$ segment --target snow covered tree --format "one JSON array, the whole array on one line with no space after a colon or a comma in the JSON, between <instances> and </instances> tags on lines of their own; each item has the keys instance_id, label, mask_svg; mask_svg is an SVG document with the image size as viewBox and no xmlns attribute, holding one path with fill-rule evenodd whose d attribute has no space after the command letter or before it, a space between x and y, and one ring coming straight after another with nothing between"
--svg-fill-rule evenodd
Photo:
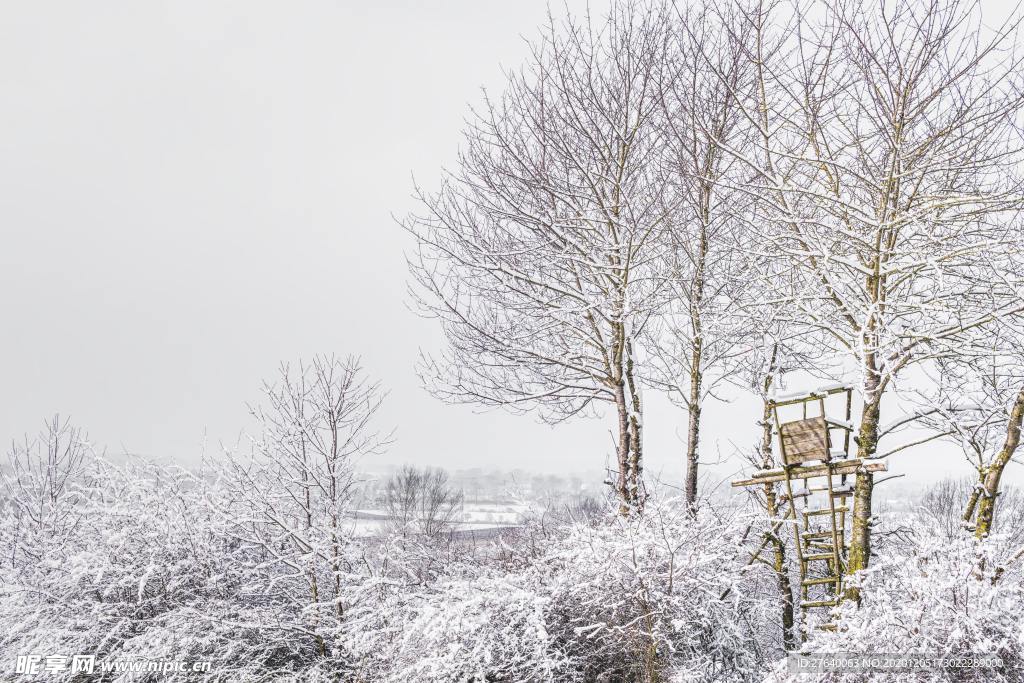
<instances>
[{"instance_id":1,"label":"snow covered tree","mask_svg":"<svg viewBox=\"0 0 1024 683\"><path fill-rule=\"evenodd\" d=\"M663 154L661 88L668 34L665 8L660 3L614 2L606 19L550 21L525 68L509 75L506 90L496 101L488 97L469 122L456 170L446 174L437 193L420 193L423 211L405 222L418 245L409 262L422 312L439 320L448 345L440 356L425 357L421 370L430 389L442 399L524 410L537 407L545 419L558 422L611 404L615 411L616 490L625 513L643 505L642 458L641 342L643 331L660 307L665 291L664 279L667 181L657 160Z\"/></svg>"},{"instance_id":2,"label":"snow covered tree","mask_svg":"<svg viewBox=\"0 0 1024 683\"><path fill-rule=\"evenodd\" d=\"M818 329L860 374L863 411L857 440L859 456L869 458L877 454L883 397L899 373L914 364L962 345L967 331L1020 310L1019 286L1004 277L1019 250L1019 228L1011 219L1020 206L1021 147L1018 123L1023 102L1015 19L988 30L982 23L979 4L967 1L918 3L899 0L877 4L837 3L819 6L815 12L794 12L787 22L772 24L777 15L762 5L747 12L751 56L758 73L758 97L742 102L755 145L733 151L756 175L746 188L759 206L751 227L761 233L763 249L788 266L799 284L797 296L778 291L772 278L761 282L765 298L788 310L794 321ZM869 565L872 474L857 476L849 566L854 571Z\"/></svg>"},{"instance_id":3,"label":"snow covered tree","mask_svg":"<svg viewBox=\"0 0 1024 683\"><path fill-rule=\"evenodd\" d=\"M267 628L298 628L310 634L320 657L330 654L324 632L336 629L344 610L343 580L347 572L348 533L344 516L351 496L356 458L382 452L390 442L390 435L379 431L374 423L384 395L379 384L367 379L358 359L318 356L308 365L300 363L296 371L284 364L277 382L264 384L265 403L250 408L261 429L253 441L253 451L247 459L228 454L223 479L226 495L218 503L231 525L231 534L260 558L252 571L295 604L305 623Z\"/></svg>"},{"instance_id":4,"label":"snow covered tree","mask_svg":"<svg viewBox=\"0 0 1024 683\"><path fill-rule=\"evenodd\" d=\"M983 538L993 530L995 512L1003 473L1019 447L1024 416L1024 320L1016 318L979 328L970 352L937 359L934 389L919 392L921 423L937 434L947 435L960 445L976 473L976 484L969 494L963 514L964 522L972 524L978 537Z\"/></svg>"},{"instance_id":5,"label":"snow covered tree","mask_svg":"<svg viewBox=\"0 0 1024 683\"><path fill-rule=\"evenodd\" d=\"M769 342L767 353L757 353L758 347L748 356L745 368L755 391L762 400L764 407L760 421L761 435L757 445L750 455L751 464L756 468L762 470L772 469L778 465L774 452L773 426L768 400L780 375L787 369L785 359L787 355L785 345L774 339ZM772 555L772 567L776 575L780 599L780 616L784 649L788 651L795 646L794 594L790 576L786 550L786 535L776 530L768 530L764 538L771 547ZM763 508L770 520L781 519L781 506L776 483L766 483L760 495L754 494L759 506Z\"/></svg>"}]
</instances>

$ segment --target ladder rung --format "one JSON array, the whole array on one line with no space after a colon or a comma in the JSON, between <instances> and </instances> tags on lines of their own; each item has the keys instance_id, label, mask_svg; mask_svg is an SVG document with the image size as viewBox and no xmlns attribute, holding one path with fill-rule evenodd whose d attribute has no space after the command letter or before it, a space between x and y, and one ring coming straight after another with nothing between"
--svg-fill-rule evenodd
<instances>
[{"instance_id":1,"label":"ladder rung","mask_svg":"<svg viewBox=\"0 0 1024 683\"><path fill-rule=\"evenodd\" d=\"M837 576L809 579L802 581L802 586L810 586L827 584L840 582L841 578Z\"/></svg>"},{"instance_id":2,"label":"ladder rung","mask_svg":"<svg viewBox=\"0 0 1024 683\"><path fill-rule=\"evenodd\" d=\"M818 539L808 538L804 538L805 545L825 545L829 548L833 547L832 538L831 533ZM845 539L841 533L837 533L837 539L839 546L845 546Z\"/></svg>"},{"instance_id":3,"label":"ladder rung","mask_svg":"<svg viewBox=\"0 0 1024 683\"><path fill-rule=\"evenodd\" d=\"M818 607L835 606L839 604L838 599L833 599L829 600L813 601L801 601L801 608L805 609L810 608Z\"/></svg>"},{"instance_id":4,"label":"ladder rung","mask_svg":"<svg viewBox=\"0 0 1024 683\"><path fill-rule=\"evenodd\" d=\"M808 516L822 515L831 514L832 510L828 508L823 509L805 510L801 511L803 515ZM834 511L837 513L843 512L847 512L848 508L844 506L839 506L841 507L836 507Z\"/></svg>"},{"instance_id":5,"label":"ladder rung","mask_svg":"<svg viewBox=\"0 0 1024 683\"><path fill-rule=\"evenodd\" d=\"M837 631L837 624L831 623L824 624L820 624L816 627L820 630L833 632Z\"/></svg>"},{"instance_id":6,"label":"ladder rung","mask_svg":"<svg viewBox=\"0 0 1024 683\"><path fill-rule=\"evenodd\" d=\"M835 555L831 552L827 553L816 554L810 555L804 555L803 558L805 561L828 560L833 560Z\"/></svg>"},{"instance_id":7,"label":"ladder rung","mask_svg":"<svg viewBox=\"0 0 1024 683\"><path fill-rule=\"evenodd\" d=\"M804 532L800 535L804 540L823 539L832 539L832 531L826 531L824 532Z\"/></svg>"},{"instance_id":8,"label":"ladder rung","mask_svg":"<svg viewBox=\"0 0 1024 683\"><path fill-rule=\"evenodd\" d=\"M833 547L831 543L813 542L809 542L805 544L805 549L809 551L812 550L820 550L828 552L830 554L832 553ZM846 550L845 545L841 545L841 550Z\"/></svg>"},{"instance_id":9,"label":"ladder rung","mask_svg":"<svg viewBox=\"0 0 1024 683\"><path fill-rule=\"evenodd\" d=\"M836 486L831 489L833 498L848 497L846 496L852 495L852 489L847 486ZM831 490L827 487L813 487L808 490L811 492L826 492Z\"/></svg>"}]
</instances>

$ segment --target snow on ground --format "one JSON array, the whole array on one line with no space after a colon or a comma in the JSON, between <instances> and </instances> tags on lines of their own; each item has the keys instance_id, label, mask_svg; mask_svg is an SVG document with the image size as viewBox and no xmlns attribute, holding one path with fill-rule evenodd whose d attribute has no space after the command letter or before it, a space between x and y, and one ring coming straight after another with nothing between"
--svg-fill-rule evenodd
<instances>
[{"instance_id":1,"label":"snow on ground","mask_svg":"<svg viewBox=\"0 0 1024 683\"><path fill-rule=\"evenodd\" d=\"M479 502L465 503L451 530L457 535L475 534L480 535L490 535L502 530L519 527L530 507L524 503L508 501ZM366 537L381 534L387 528L390 517L387 512L381 509L365 508L352 511L349 515L350 529L355 536Z\"/></svg>"}]
</instances>

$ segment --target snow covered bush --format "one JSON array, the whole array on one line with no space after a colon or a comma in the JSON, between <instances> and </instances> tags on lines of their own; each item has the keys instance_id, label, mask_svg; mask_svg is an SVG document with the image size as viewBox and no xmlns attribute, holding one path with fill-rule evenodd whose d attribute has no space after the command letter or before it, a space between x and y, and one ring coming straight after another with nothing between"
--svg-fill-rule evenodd
<instances>
[{"instance_id":1,"label":"snow covered bush","mask_svg":"<svg viewBox=\"0 0 1024 683\"><path fill-rule=\"evenodd\" d=\"M0 653L7 660L20 653L95 653L98 662L133 659L211 661L211 680L474 681L725 681L790 680L784 666L768 671L784 657L779 636L779 598L771 568L745 562L765 523L733 507L705 505L694 518L681 500L652 496L643 515L622 516L612 507L582 515L548 514L486 542L394 535L340 538L337 573L328 554L313 565L291 562L305 557L299 552L282 553L247 542L238 525L259 522L257 507L232 507L235 486L179 469L138 462L121 465L85 455L65 484L70 498L53 502L60 524L27 533L13 494L0 505L3 552L0 568ZM927 511L917 518L893 517L891 524L914 533L880 534L875 563L863 577L863 603L844 605L838 633L812 631L805 648L814 652L879 652L945 654L998 654L1005 665L984 680L1019 681L1024 674L1024 634L1019 623L1024 607L1024 584L1016 540L1007 534L977 541L966 534L954 536ZM331 599L309 602L311 568ZM920 680L973 680L970 673L950 669Z\"/></svg>"},{"instance_id":2,"label":"snow covered bush","mask_svg":"<svg viewBox=\"0 0 1024 683\"><path fill-rule=\"evenodd\" d=\"M665 679L718 681L755 679L763 663L779 656L777 646L759 642L759 634L769 632L774 597L756 588L759 578L736 559L744 518L733 515L718 518L709 510L692 519L681 500L650 500L645 516L624 517L611 510L599 517L565 521L534 535L530 529L500 540L491 559L464 560L449 566L447 575L424 581L418 573L396 570L405 560L392 555L390 574L367 583L345 626L345 646L364 680L399 681L656 681ZM726 589L732 589L728 599L720 599Z\"/></svg>"},{"instance_id":3,"label":"snow covered bush","mask_svg":"<svg viewBox=\"0 0 1024 683\"><path fill-rule=\"evenodd\" d=\"M485 575L476 577L446 580L417 590L391 592L385 601L371 601L358 608L347 625L347 647L354 657L361 681L421 681L425 682L506 680L535 681L565 680L561 675L566 663L566 657L553 648L547 629L546 617L548 598L528 585L529 580L522 576Z\"/></svg>"},{"instance_id":4,"label":"snow covered bush","mask_svg":"<svg viewBox=\"0 0 1024 683\"><path fill-rule=\"evenodd\" d=\"M70 530L45 544L33 537L29 548L39 556L35 561L10 561L27 553L5 530L4 562L0 567L0 634L0 660L11 661L19 654L95 654L96 663L145 659L162 661L211 662L210 680L255 680L272 674L279 679L292 673L299 680L316 680L317 672L336 674L339 668L336 659L315 656L307 634L289 627L303 618L282 595L283 578L278 575L276 587L261 569L261 558L235 540L210 499L225 495L217 483L182 470L137 461L118 467L101 458L91 457L84 461L75 484L76 500L67 515ZM0 520L6 531L17 521L16 513L7 505ZM48 680L75 680L69 668ZM157 678L161 680L197 680L190 674ZM125 674L122 680L150 680L140 674Z\"/></svg>"},{"instance_id":5,"label":"snow covered bush","mask_svg":"<svg viewBox=\"0 0 1024 683\"><path fill-rule=\"evenodd\" d=\"M652 496L644 515L622 516L612 509L580 516L552 515L484 543L396 536L344 538L337 574L329 561L320 563L316 578L332 592L331 602L308 604L308 564L288 572L289 563L239 537L236 525L251 517L226 518L233 488L186 471L137 462L119 467L91 455L82 459L66 486L73 499L54 503L61 520L54 534L19 532L18 508L6 497L0 519L4 545L0 573L0 653L9 660L19 653L89 653L104 661L133 659L211 661L211 680L448 681L758 681L784 656L778 635L778 597L770 568L744 564L759 527L737 508L706 506L693 518L682 501ZM838 633L812 631L805 648L813 652L879 652L945 654L998 654L1005 664L997 673L982 670L987 681L1019 681L1024 674L1023 579L1015 539L997 534L984 541L953 536L929 514L891 521L916 532L880 536L876 562L863 577L863 603L844 605ZM921 680L973 680L971 671L937 670ZM308 630L312 607L332 610L336 617ZM783 664L769 680L790 680Z\"/></svg>"},{"instance_id":6,"label":"snow covered bush","mask_svg":"<svg viewBox=\"0 0 1024 683\"><path fill-rule=\"evenodd\" d=\"M136 652L130 643L148 641L154 625L172 623L174 613L206 605L220 594L235 594L238 584L217 586L216 575L231 562L210 522L210 509L203 504L203 483L185 471L141 463L115 466L98 457L85 460L75 484L76 500L66 517L74 520L70 532L46 544L33 542L40 555L35 563L7 562L0 571L0 622L9 625L0 635L0 651L5 653L94 654L99 661ZM178 620L176 630L182 640L196 637L195 619ZM16 542L6 557L16 557L19 546ZM4 514L6 524L15 513Z\"/></svg>"},{"instance_id":7,"label":"snow covered bush","mask_svg":"<svg viewBox=\"0 0 1024 683\"><path fill-rule=\"evenodd\" d=\"M997 655L1004 663L999 669L950 667L904 675L920 681L971 681L1018 682L1024 679L1024 629L1020 623L1024 607L1024 580L1017 566L1002 563L1008 555L1004 536L978 541L968 536L952 539L944 538L940 529L924 527L896 553L892 548L877 558L862 578L864 600L859 608L850 602L842 606L838 632L815 630L803 649L808 652L831 653L851 652L862 653L921 654L932 656ZM803 674L798 680L884 681L893 679L879 673L839 677L824 675L815 680ZM781 665L771 680L788 680Z\"/></svg>"},{"instance_id":8,"label":"snow covered bush","mask_svg":"<svg viewBox=\"0 0 1024 683\"><path fill-rule=\"evenodd\" d=\"M80 519L78 507L86 497L87 465L96 462L87 435L68 420L55 415L36 436L13 444L4 462L0 462L0 536L6 550L5 557L12 569L35 566L51 549L63 545L74 532Z\"/></svg>"},{"instance_id":9,"label":"snow covered bush","mask_svg":"<svg viewBox=\"0 0 1024 683\"><path fill-rule=\"evenodd\" d=\"M756 661L768 654L756 641L756 632L769 618L770 600L751 588L755 580L737 556L744 520L733 513L723 518L706 508L694 519L681 499L651 500L643 517L609 516L602 525L570 527L564 540L552 545L536 567L541 583L551 595L548 618L553 643L570 658L573 681L660 680L667 671L686 680L733 680L759 668ZM727 589L732 589L727 600L720 599Z\"/></svg>"}]
</instances>

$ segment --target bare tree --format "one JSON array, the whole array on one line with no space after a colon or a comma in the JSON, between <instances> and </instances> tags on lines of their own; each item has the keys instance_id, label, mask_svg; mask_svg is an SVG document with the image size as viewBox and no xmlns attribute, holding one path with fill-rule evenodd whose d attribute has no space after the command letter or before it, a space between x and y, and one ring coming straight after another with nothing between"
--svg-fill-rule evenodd
<instances>
[{"instance_id":1,"label":"bare tree","mask_svg":"<svg viewBox=\"0 0 1024 683\"><path fill-rule=\"evenodd\" d=\"M762 234L764 250L788 266L799 284L797 296L778 291L772 278L762 281L763 297L789 311L794 324L819 330L859 373L864 404L858 439L860 457L876 457L883 398L896 376L910 366L960 346L968 330L1021 310L1018 289L1004 275L1019 246L1012 217L1020 208L1019 166L1021 151L1018 123L1022 103L1016 18L988 31L982 24L979 4L966 1L918 3L900 0L872 5L842 2L822 5L810 13L795 11L790 26L772 25L774 15L762 4L746 14L751 58L758 72L757 98L744 101L744 114L757 145L731 151L756 174L746 188L759 206L751 228ZM872 474L857 476L849 569L864 569L869 563Z\"/></svg>"},{"instance_id":2,"label":"bare tree","mask_svg":"<svg viewBox=\"0 0 1024 683\"><path fill-rule=\"evenodd\" d=\"M409 262L422 312L439 320L448 343L442 356L425 358L421 368L428 386L442 399L522 410L538 408L545 419L557 422L609 405L615 408L616 489L624 512L642 507L642 410L638 348L645 327L658 309L663 292L665 180L658 171L661 79L667 37L665 11L660 5L615 1L606 20L550 21L524 70L509 74L506 92L497 100L488 98L469 124L456 172L447 174L438 193L420 195L424 211L405 223L419 245Z\"/></svg>"},{"instance_id":3,"label":"bare tree","mask_svg":"<svg viewBox=\"0 0 1024 683\"><path fill-rule=\"evenodd\" d=\"M919 506L922 513L934 524L936 529L940 532L944 540L951 541L964 535L964 519L963 504L970 496L976 485L971 479L966 477L958 479L948 478L929 486L922 496Z\"/></svg>"},{"instance_id":4,"label":"bare tree","mask_svg":"<svg viewBox=\"0 0 1024 683\"><path fill-rule=\"evenodd\" d=\"M389 518L389 524L398 534L405 535L411 532L416 521L417 503L422 482L422 474L419 469L406 465L386 480L382 496L384 508Z\"/></svg>"},{"instance_id":5,"label":"bare tree","mask_svg":"<svg viewBox=\"0 0 1024 683\"><path fill-rule=\"evenodd\" d=\"M296 370L282 364L277 382L263 384L264 402L250 408L260 427L249 458L229 457L224 479L228 497L225 507L237 538L259 553L261 570L268 572L267 580L285 590L309 618L307 628L321 656L328 652L321 625L328 618L336 624L343 618L342 580L346 569L344 515L352 493L355 459L382 451L390 444L390 435L377 430L374 423L384 395L379 383L368 381L357 358L341 360L332 356L317 356L309 366L300 362Z\"/></svg>"},{"instance_id":6,"label":"bare tree","mask_svg":"<svg viewBox=\"0 0 1024 683\"><path fill-rule=\"evenodd\" d=\"M701 407L721 381L731 378L730 365L742 351L747 327L734 308L748 279L743 273L749 262L744 251L742 223L737 218L750 203L745 194L737 189L737 172L750 172L725 151L727 145L737 146L742 129L738 98L751 87L753 71L737 31L726 28L740 19L729 7L697 2L675 7L674 36L663 85L666 191L665 210L670 219L669 243L672 248L665 269L670 295L664 311L649 329L651 362L650 381L687 409L685 496L692 510L697 504Z\"/></svg>"},{"instance_id":7,"label":"bare tree","mask_svg":"<svg viewBox=\"0 0 1024 683\"><path fill-rule=\"evenodd\" d=\"M79 428L72 425L69 419L54 415L36 437L12 444L4 467L0 468L3 504L8 506L15 521L9 559L12 567L17 566L19 553L29 562L37 561L44 555L43 546L60 547L73 531L80 518L79 507L85 498L84 482L86 461L91 449L87 435Z\"/></svg>"},{"instance_id":8,"label":"bare tree","mask_svg":"<svg viewBox=\"0 0 1024 683\"><path fill-rule=\"evenodd\" d=\"M406 464L389 478L384 487L384 505L396 530L403 535L413 532L432 538L450 529L462 508L463 494L450 486L447 472L438 468L417 468Z\"/></svg>"}]
</instances>

